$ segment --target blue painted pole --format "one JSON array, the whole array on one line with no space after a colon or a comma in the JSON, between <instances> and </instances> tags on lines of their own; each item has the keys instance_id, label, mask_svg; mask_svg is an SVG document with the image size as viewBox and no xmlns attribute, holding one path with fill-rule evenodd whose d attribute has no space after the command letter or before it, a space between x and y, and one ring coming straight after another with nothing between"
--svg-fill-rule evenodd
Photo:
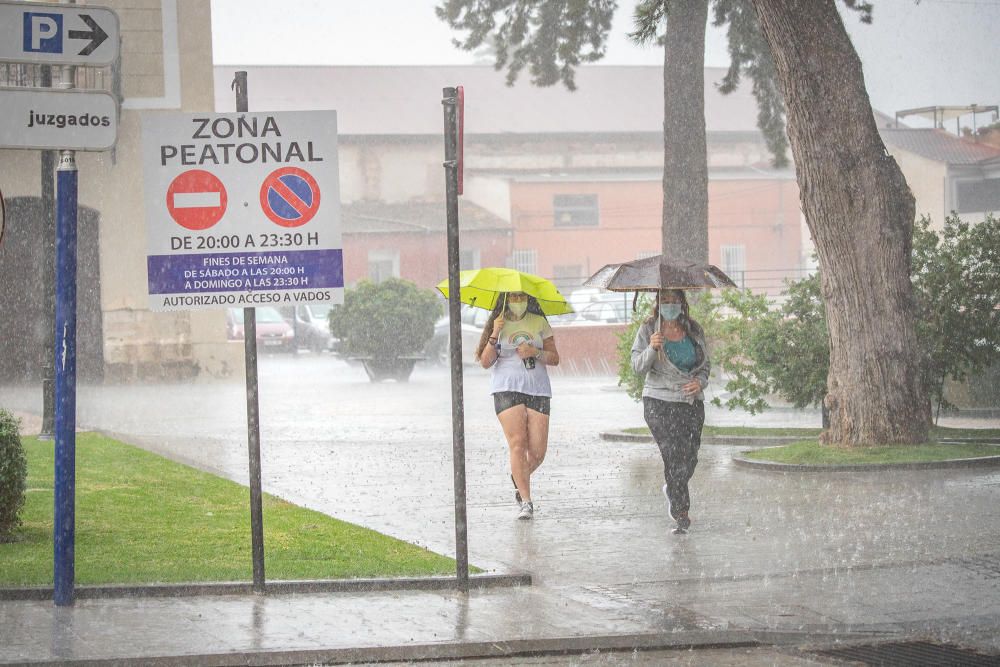
<instances>
[{"instance_id":1,"label":"blue painted pole","mask_svg":"<svg viewBox=\"0 0 1000 667\"><path fill-rule=\"evenodd\" d=\"M56 273L55 335L56 351L55 388L55 461L54 502L54 603L58 606L72 605L74 600L75 557L75 439L76 381L76 309L77 231L78 174L73 151L61 151L57 172Z\"/></svg>"}]
</instances>

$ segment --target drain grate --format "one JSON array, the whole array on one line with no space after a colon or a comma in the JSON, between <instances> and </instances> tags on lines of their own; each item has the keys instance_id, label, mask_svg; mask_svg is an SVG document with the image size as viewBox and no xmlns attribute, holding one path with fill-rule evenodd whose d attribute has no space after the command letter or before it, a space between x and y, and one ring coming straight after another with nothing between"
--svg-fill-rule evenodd
<instances>
[{"instance_id":1,"label":"drain grate","mask_svg":"<svg viewBox=\"0 0 1000 667\"><path fill-rule=\"evenodd\" d=\"M908 642L848 647L814 652L820 655L882 667L939 667L950 666L973 667L993 667L1000 666L1000 656L990 656L948 645L925 642Z\"/></svg>"}]
</instances>

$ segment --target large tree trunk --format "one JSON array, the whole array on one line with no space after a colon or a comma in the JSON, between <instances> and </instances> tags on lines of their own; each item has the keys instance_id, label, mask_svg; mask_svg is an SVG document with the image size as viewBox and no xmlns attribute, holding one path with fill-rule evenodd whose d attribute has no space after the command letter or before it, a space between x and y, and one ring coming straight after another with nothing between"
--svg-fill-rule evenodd
<instances>
[{"instance_id":1,"label":"large tree trunk","mask_svg":"<svg viewBox=\"0 0 1000 667\"><path fill-rule=\"evenodd\" d=\"M925 442L928 433L924 393L919 380L910 268L914 199L897 164L887 153L877 131L858 58L832 0L752 0L762 29L772 52L786 105L788 131L806 220L818 252L831 346L827 404L830 411L830 427L823 441L847 446Z\"/></svg>"},{"instance_id":2,"label":"large tree trunk","mask_svg":"<svg viewBox=\"0 0 1000 667\"><path fill-rule=\"evenodd\" d=\"M708 261L707 159L704 106L704 50L709 0L666 0L668 9L664 56L664 154L662 252L670 256L698 261Z\"/></svg>"}]
</instances>

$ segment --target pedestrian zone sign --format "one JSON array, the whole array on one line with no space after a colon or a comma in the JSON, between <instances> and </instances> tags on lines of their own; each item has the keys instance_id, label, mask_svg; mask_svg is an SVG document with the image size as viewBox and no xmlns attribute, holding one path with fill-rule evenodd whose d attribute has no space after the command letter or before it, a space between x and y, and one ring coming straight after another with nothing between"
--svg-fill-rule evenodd
<instances>
[{"instance_id":1,"label":"pedestrian zone sign","mask_svg":"<svg viewBox=\"0 0 1000 667\"><path fill-rule=\"evenodd\" d=\"M159 311L343 302L343 272L335 111L308 112L146 115L142 121L143 176L148 248L147 266L150 309Z\"/></svg>"}]
</instances>

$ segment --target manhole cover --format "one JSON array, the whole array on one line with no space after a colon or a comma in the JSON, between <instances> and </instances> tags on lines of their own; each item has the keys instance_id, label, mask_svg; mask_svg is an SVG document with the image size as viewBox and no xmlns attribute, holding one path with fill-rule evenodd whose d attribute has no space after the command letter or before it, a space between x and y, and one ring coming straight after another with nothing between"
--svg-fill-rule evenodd
<instances>
[{"instance_id":1,"label":"manhole cover","mask_svg":"<svg viewBox=\"0 0 1000 667\"><path fill-rule=\"evenodd\" d=\"M929 667L958 666L966 667L993 666L1000 666L1000 656L988 656L977 652L948 645L925 642L908 642L848 647L814 652L820 655L882 667Z\"/></svg>"}]
</instances>

